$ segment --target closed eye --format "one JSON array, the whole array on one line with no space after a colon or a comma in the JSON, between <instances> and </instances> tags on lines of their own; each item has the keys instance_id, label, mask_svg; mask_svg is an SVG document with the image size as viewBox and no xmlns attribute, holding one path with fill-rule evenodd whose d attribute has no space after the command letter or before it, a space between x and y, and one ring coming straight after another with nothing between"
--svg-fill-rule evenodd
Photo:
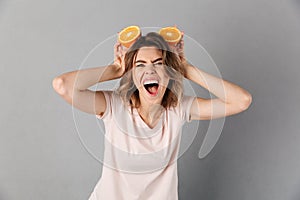
<instances>
[{"instance_id":1,"label":"closed eye","mask_svg":"<svg viewBox=\"0 0 300 200\"><path fill-rule=\"evenodd\" d=\"M164 64L162 62L158 62L158 63L153 64L156 66L162 66Z\"/></svg>"},{"instance_id":2,"label":"closed eye","mask_svg":"<svg viewBox=\"0 0 300 200\"><path fill-rule=\"evenodd\" d=\"M157 66L162 66L164 64L161 62L157 62L159 63L155 63L152 65ZM145 64L139 64L137 65L135 66L137 67L145 67Z\"/></svg>"},{"instance_id":3,"label":"closed eye","mask_svg":"<svg viewBox=\"0 0 300 200\"><path fill-rule=\"evenodd\" d=\"M140 64L136 65L136 67L145 67L145 65L143 64Z\"/></svg>"}]
</instances>

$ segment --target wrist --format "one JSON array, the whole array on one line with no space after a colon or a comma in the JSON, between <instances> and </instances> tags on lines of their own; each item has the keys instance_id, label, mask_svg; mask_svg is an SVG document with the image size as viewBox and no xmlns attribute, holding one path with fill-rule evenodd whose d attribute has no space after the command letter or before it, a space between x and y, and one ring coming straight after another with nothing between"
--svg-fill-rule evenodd
<instances>
[{"instance_id":1,"label":"wrist","mask_svg":"<svg viewBox=\"0 0 300 200\"><path fill-rule=\"evenodd\" d=\"M115 76L114 78L118 78L122 77L122 76L124 72L124 71L121 65L117 63L114 63L109 66L111 70L112 74L116 75Z\"/></svg>"},{"instance_id":2,"label":"wrist","mask_svg":"<svg viewBox=\"0 0 300 200\"><path fill-rule=\"evenodd\" d=\"M187 62L185 65L185 78L186 78L190 80L191 80L191 77L197 73L196 67L191 64Z\"/></svg>"},{"instance_id":3,"label":"wrist","mask_svg":"<svg viewBox=\"0 0 300 200\"><path fill-rule=\"evenodd\" d=\"M191 68L193 67L187 60L183 60L182 63L184 70L184 77L187 78L189 73L190 73Z\"/></svg>"}]
</instances>

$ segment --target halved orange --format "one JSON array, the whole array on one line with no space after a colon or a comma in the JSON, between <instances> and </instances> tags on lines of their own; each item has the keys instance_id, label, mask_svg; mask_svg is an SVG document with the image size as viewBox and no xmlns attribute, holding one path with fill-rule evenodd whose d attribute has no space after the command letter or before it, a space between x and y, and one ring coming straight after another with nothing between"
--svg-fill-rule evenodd
<instances>
[{"instance_id":1,"label":"halved orange","mask_svg":"<svg viewBox=\"0 0 300 200\"><path fill-rule=\"evenodd\" d=\"M159 33L166 41L167 42L171 45L174 45L179 42L182 36L182 34L180 30L176 27L175 26L173 27L169 27L161 28L159 31Z\"/></svg>"},{"instance_id":2,"label":"halved orange","mask_svg":"<svg viewBox=\"0 0 300 200\"><path fill-rule=\"evenodd\" d=\"M137 26L129 26L125 28L118 34L118 39L120 43L124 46L128 48L141 36L141 32L139 27Z\"/></svg>"}]
</instances>

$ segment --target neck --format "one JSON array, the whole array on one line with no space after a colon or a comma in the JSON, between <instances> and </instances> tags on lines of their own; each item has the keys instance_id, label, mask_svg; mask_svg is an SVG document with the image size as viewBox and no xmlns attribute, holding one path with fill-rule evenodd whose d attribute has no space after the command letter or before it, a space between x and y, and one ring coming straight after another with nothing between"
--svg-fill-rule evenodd
<instances>
[{"instance_id":1,"label":"neck","mask_svg":"<svg viewBox=\"0 0 300 200\"><path fill-rule=\"evenodd\" d=\"M158 120L162 113L165 109L162 105L158 104L147 104L141 102L141 104L139 108L137 109L139 114L146 123L150 126L154 126L155 124Z\"/></svg>"}]
</instances>

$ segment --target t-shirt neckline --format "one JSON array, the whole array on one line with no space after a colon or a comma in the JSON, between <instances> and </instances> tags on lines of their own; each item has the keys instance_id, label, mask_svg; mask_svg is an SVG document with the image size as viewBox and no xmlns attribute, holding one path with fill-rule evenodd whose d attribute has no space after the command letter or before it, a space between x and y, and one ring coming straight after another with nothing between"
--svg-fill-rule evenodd
<instances>
[{"instance_id":1,"label":"t-shirt neckline","mask_svg":"<svg viewBox=\"0 0 300 200\"><path fill-rule=\"evenodd\" d=\"M160 118L158 122L151 128L142 118L138 112L139 111L135 108L133 108L133 113L137 120L139 120L140 123L144 125L147 129L152 132L152 131L155 132L162 128L162 127L165 123L166 117L166 109L163 111L159 117Z\"/></svg>"}]
</instances>

